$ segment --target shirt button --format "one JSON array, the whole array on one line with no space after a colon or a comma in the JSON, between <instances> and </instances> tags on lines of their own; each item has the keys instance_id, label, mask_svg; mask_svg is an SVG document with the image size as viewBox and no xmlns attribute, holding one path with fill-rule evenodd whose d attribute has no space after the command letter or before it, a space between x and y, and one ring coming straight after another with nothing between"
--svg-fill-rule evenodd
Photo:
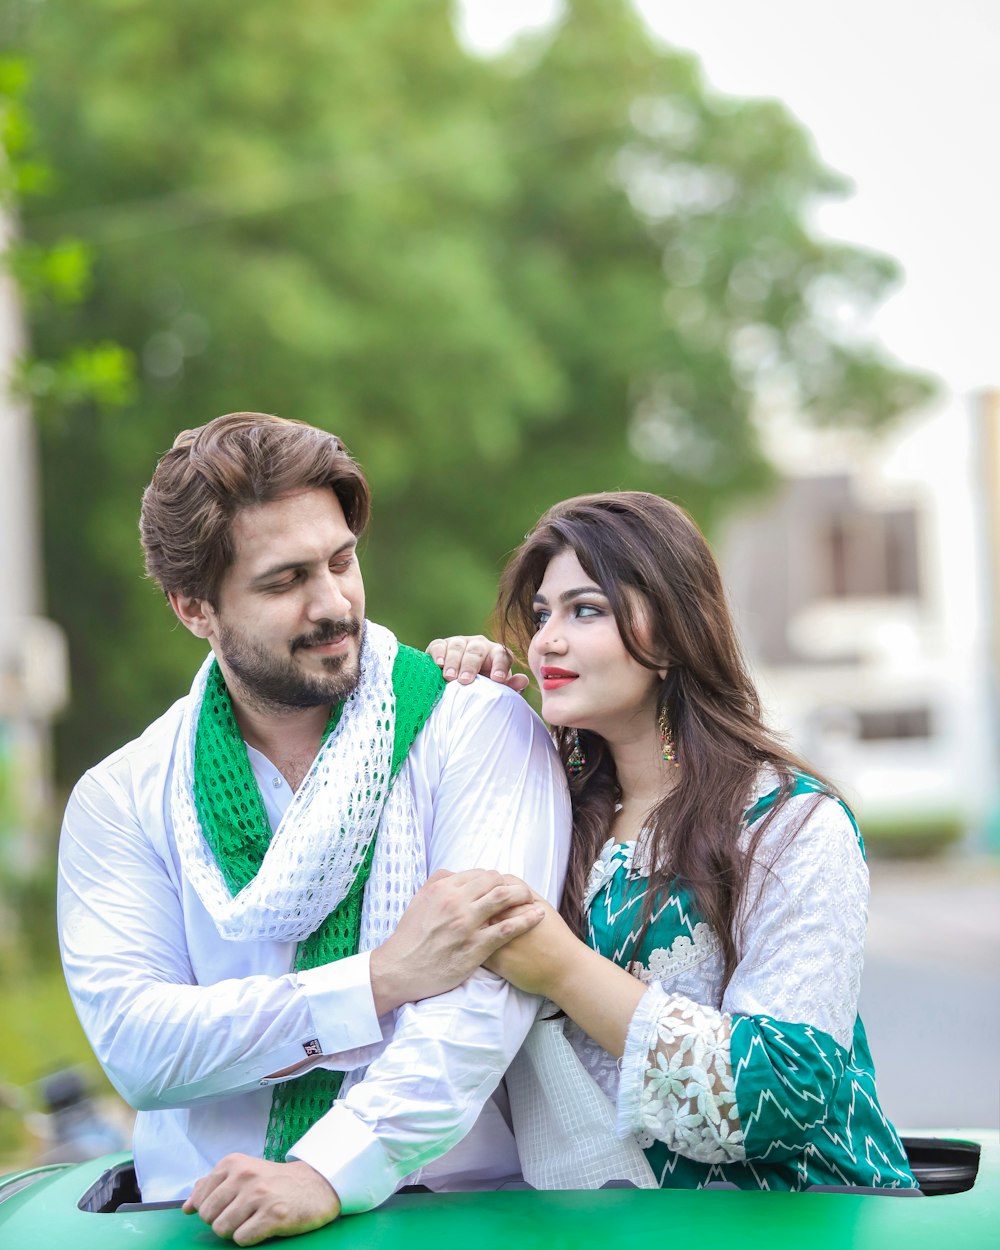
<instances>
[{"instance_id":1,"label":"shirt button","mask_svg":"<svg viewBox=\"0 0 1000 1250\"><path fill-rule=\"evenodd\" d=\"M282 784L282 778L276 774L272 779L272 787L276 789L281 788Z\"/></svg>"}]
</instances>

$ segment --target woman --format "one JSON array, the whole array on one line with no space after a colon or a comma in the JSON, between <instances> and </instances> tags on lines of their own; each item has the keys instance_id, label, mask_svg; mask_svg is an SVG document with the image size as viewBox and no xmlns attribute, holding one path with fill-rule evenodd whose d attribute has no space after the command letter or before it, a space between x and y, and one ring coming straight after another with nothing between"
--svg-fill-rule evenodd
<instances>
[{"instance_id":1,"label":"woman","mask_svg":"<svg viewBox=\"0 0 1000 1250\"><path fill-rule=\"evenodd\" d=\"M878 1105L871 1056L857 1010L869 888L863 846L852 815L832 787L809 772L763 724L757 695L736 640L717 566L700 532L681 509L651 494L622 492L578 497L550 508L515 554L502 577L498 606L499 635L526 656L568 773L574 813L574 841L561 915L549 908L542 924L497 952L488 965L524 990L545 995L569 1016L567 1035L584 1066L616 1104L618 1136L635 1135L660 1186L689 1187L724 1181L746 1189L801 1190L815 1184L915 1188L901 1141ZM449 674L466 639L429 647Z\"/></svg>"}]
</instances>

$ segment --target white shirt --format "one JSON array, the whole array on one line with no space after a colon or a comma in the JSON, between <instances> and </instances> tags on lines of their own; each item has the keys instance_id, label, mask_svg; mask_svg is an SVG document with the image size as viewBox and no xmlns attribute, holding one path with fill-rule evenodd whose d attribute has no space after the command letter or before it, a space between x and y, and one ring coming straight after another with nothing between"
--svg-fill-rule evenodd
<instances>
[{"instance_id":1,"label":"white shirt","mask_svg":"<svg viewBox=\"0 0 1000 1250\"><path fill-rule=\"evenodd\" d=\"M345 1213L371 1209L407 1179L438 1188L489 1188L518 1173L513 1137L492 1095L535 1016L539 1002L482 969L448 994L404 1006L380 1021L376 1016L365 953L301 973L293 971L295 943L224 941L181 869L171 825L170 796L173 757L183 700L131 742L88 772L76 785L67 808L60 842L58 908L62 955L69 990L90 1043L118 1092L138 1110L133 1147L139 1184L147 1202L181 1197L228 1152L262 1155L272 1093L267 1075L303 1061L305 1045L316 1039L328 1066L353 1071L338 1102L288 1153L323 1173L337 1192ZM554 902L561 889L569 841L570 809L563 771L544 726L519 696L483 678L466 687L451 683L418 736L404 765L412 785L426 872L486 867L517 874ZM293 796L289 786L267 758L251 748L249 755L273 831Z\"/></svg>"}]
</instances>

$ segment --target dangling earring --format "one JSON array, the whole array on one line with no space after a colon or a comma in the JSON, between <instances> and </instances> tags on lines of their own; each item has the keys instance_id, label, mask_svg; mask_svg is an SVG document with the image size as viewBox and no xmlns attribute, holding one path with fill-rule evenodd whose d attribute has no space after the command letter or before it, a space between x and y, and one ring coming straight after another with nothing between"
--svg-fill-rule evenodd
<instances>
[{"instance_id":1,"label":"dangling earring","mask_svg":"<svg viewBox=\"0 0 1000 1250\"><path fill-rule=\"evenodd\" d=\"M658 723L661 745L661 753L663 761L677 766L678 762L671 730L665 706L659 711Z\"/></svg>"},{"instance_id":2,"label":"dangling earring","mask_svg":"<svg viewBox=\"0 0 1000 1250\"><path fill-rule=\"evenodd\" d=\"M584 769L586 761L578 729L573 730L573 745L566 762L567 771L571 777L577 777Z\"/></svg>"}]
</instances>

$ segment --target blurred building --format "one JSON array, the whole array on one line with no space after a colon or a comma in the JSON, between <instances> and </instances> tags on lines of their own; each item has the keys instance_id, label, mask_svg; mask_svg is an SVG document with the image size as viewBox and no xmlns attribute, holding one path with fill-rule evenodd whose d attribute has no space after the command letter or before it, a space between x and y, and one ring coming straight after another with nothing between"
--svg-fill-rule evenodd
<instances>
[{"instance_id":1,"label":"blurred building","mask_svg":"<svg viewBox=\"0 0 1000 1250\"><path fill-rule=\"evenodd\" d=\"M42 851L36 833L52 821L51 800L50 721L65 703L67 689L67 670L64 637L55 624L43 618L35 445L29 408L13 391L9 381L26 344L15 285L0 264L0 850L0 871L9 876L30 867L34 855ZM10 223L0 213L0 258L5 251L10 237Z\"/></svg>"},{"instance_id":2,"label":"blurred building","mask_svg":"<svg viewBox=\"0 0 1000 1250\"><path fill-rule=\"evenodd\" d=\"M763 508L735 517L718 547L734 608L772 723L787 729L793 746L846 791L871 833L902 849L951 837L1000 845L1000 703L997 698L1000 654L1000 394L987 394L916 419L878 439L840 431L783 430L771 449L786 480Z\"/></svg>"}]
</instances>

